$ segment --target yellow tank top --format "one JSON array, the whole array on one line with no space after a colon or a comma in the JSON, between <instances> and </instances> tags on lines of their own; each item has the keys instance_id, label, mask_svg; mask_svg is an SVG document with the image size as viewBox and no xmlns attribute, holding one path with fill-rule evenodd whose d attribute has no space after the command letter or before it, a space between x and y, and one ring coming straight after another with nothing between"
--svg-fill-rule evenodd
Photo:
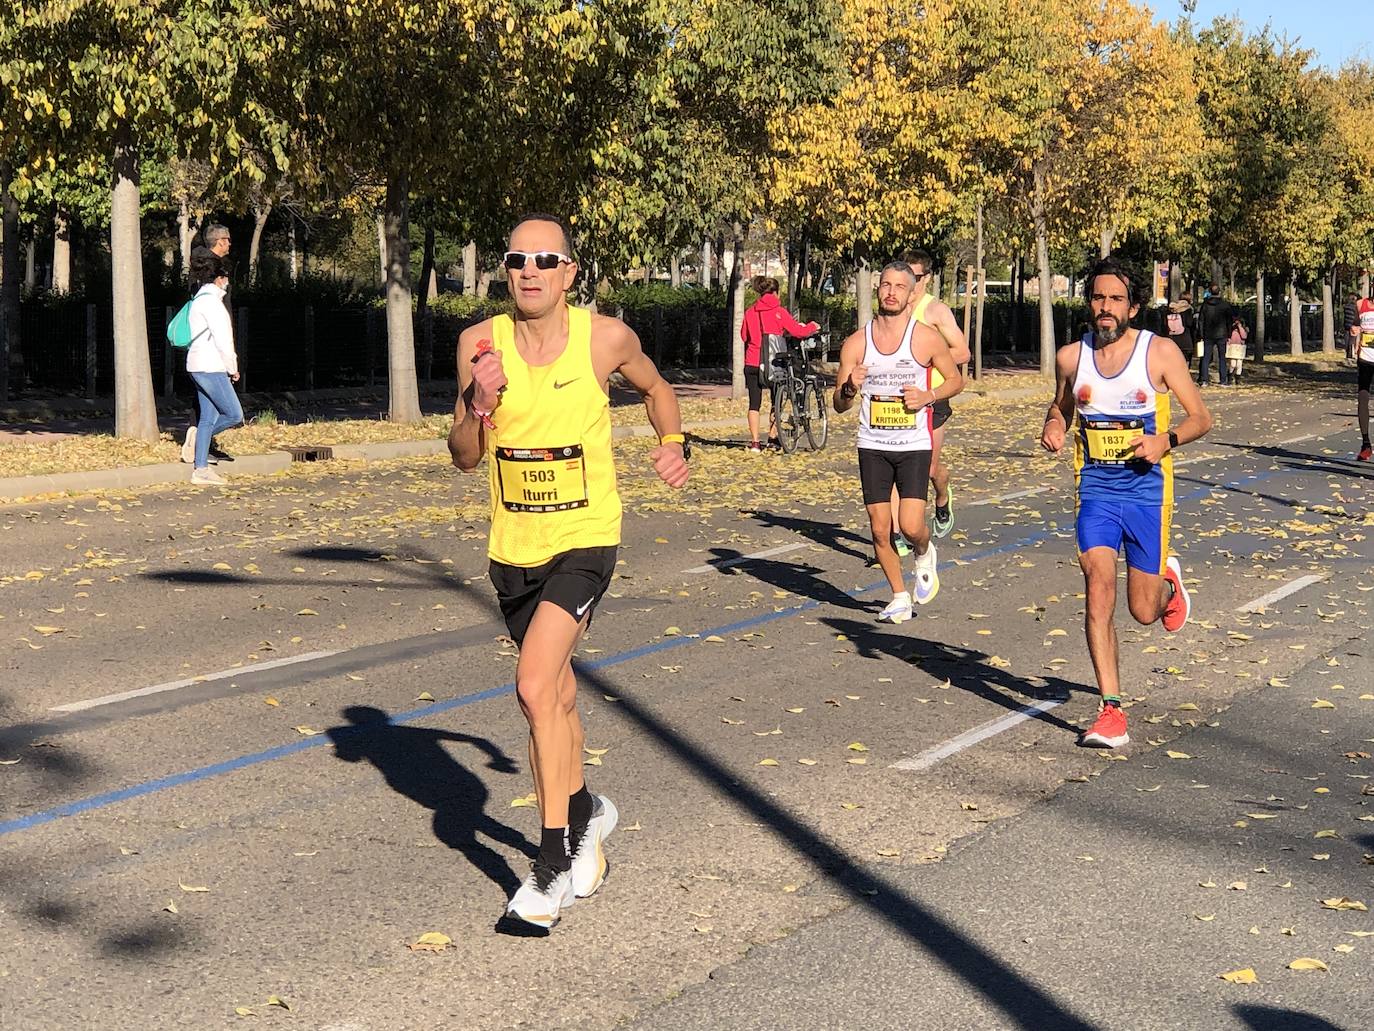
<instances>
[{"instance_id":1,"label":"yellow tank top","mask_svg":"<svg viewBox=\"0 0 1374 1031\"><path fill-rule=\"evenodd\" d=\"M915 322L936 328L924 318L924 314L934 299L931 295L926 294L916 304L913 315ZM932 364L930 385L931 389L937 388L945 382L942 375Z\"/></svg>"},{"instance_id":2,"label":"yellow tank top","mask_svg":"<svg viewBox=\"0 0 1374 1031\"><path fill-rule=\"evenodd\" d=\"M571 549L619 545L622 508L616 487L608 398L596 376L591 357L591 312L584 308L568 307L568 346L554 362L545 366L529 366L521 357L515 343L513 318L503 315L493 319L493 346L501 352L508 384L492 417L497 429L486 433L492 510L488 552L491 560L520 567L536 567Z\"/></svg>"}]
</instances>

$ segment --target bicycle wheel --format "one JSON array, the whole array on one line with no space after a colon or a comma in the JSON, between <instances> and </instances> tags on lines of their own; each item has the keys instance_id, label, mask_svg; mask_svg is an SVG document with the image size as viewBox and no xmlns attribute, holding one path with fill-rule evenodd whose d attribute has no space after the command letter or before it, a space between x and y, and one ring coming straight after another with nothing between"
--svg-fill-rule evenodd
<instances>
[{"instance_id":1,"label":"bicycle wheel","mask_svg":"<svg viewBox=\"0 0 1374 1031\"><path fill-rule=\"evenodd\" d=\"M797 403L795 385L791 378L787 377L775 385L773 396L774 411L776 418L776 426L779 442L783 452L789 454L795 451L800 433L797 415Z\"/></svg>"},{"instance_id":2,"label":"bicycle wheel","mask_svg":"<svg viewBox=\"0 0 1374 1031\"><path fill-rule=\"evenodd\" d=\"M824 449L828 441L828 411L827 398L816 382L811 381L806 384L803 402L803 410L805 414L805 429L812 450Z\"/></svg>"}]
</instances>

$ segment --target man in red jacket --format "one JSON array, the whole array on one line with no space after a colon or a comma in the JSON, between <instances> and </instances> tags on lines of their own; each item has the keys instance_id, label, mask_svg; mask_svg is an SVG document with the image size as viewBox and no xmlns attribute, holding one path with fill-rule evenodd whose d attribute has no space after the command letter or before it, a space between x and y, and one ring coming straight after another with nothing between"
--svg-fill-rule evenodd
<instances>
[{"instance_id":1,"label":"man in red jacket","mask_svg":"<svg viewBox=\"0 0 1374 1031\"><path fill-rule=\"evenodd\" d=\"M749 451L761 452L762 448L759 439L759 415L762 397L760 367L762 344L765 336L788 334L797 338L807 338L819 330L819 323L812 322L802 325L782 306L778 295L779 285L777 278L760 276L754 278L751 284L760 297L745 313L741 330L741 338L745 344L744 373L749 400L748 423L751 441ZM770 444L774 437L770 432Z\"/></svg>"}]
</instances>

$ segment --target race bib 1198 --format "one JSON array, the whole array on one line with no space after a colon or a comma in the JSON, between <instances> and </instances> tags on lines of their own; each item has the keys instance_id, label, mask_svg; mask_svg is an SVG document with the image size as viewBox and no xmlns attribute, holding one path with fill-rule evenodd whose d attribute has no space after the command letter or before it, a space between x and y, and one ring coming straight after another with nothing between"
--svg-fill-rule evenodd
<instances>
[{"instance_id":1,"label":"race bib 1198","mask_svg":"<svg viewBox=\"0 0 1374 1031\"><path fill-rule=\"evenodd\" d=\"M875 430L898 430L911 429L916 426L916 413L907 409L903 398L899 396L873 395L869 398L869 426Z\"/></svg>"},{"instance_id":2,"label":"race bib 1198","mask_svg":"<svg viewBox=\"0 0 1374 1031\"><path fill-rule=\"evenodd\" d=\"M511 448L499 447L495 449L502 505L509 511L538 513L553 512L585 507L589 504L582 445L578 444L552 448Z\"/></svg>"}]
</instances>

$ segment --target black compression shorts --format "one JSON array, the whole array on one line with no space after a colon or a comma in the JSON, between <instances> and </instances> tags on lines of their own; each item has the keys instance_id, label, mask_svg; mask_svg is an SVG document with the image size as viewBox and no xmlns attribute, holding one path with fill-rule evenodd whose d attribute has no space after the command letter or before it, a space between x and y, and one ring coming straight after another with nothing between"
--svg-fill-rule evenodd
<instances>
[{"instance_id":1,"label":"black compression shorts","mask_svg":"<svg viewBox=\"0 0 1374 1031\"><path fill-rule=\"evenodd\" d=\"M578 622L587 617L589 625L592 611L609 586L616 563L617 547L606 546L570 550L537 567L520 567L492 561L489 568L489 576L496 590L499 604L511 637L518 645L522 645L530 623L540 602L549 601L564 609Z\"/></svg>"},{"instance_id":2,"label":"black compression shorts","mask_svg":"<svg viewBox=\"0 0 1374 1031\"><path fill-rule=\"evenodd\" d=\"M760 378L760 366L744 366L744 378L748 393L748 410L756 412L760 410L762 399L762 388Z\"/></svg>"},{"instance_id":3,"label":"black compression shorts","mask_svg":"<svg viewBox=\"0 0 1374 1031\"><path fill-rule=\"evenodd\" d=\"M1374 384L1374 363L1370 363L1359 361L1357 363L1358 391L1370 391L1372 382Z\"/></svg>"},{"instance_id":4,"label":"black compression shorts","mask_svg":"<svg viewBox=\"0 0 1374 1031\"><path fill-rule=\"evenodd\" d=\"M889 502L894 483L897 487L899 498L924 502L927 496L932 451L924 450L891 452L860 448L858 454L862 492L865 506Z\"/></svg>"}]
</instances>

